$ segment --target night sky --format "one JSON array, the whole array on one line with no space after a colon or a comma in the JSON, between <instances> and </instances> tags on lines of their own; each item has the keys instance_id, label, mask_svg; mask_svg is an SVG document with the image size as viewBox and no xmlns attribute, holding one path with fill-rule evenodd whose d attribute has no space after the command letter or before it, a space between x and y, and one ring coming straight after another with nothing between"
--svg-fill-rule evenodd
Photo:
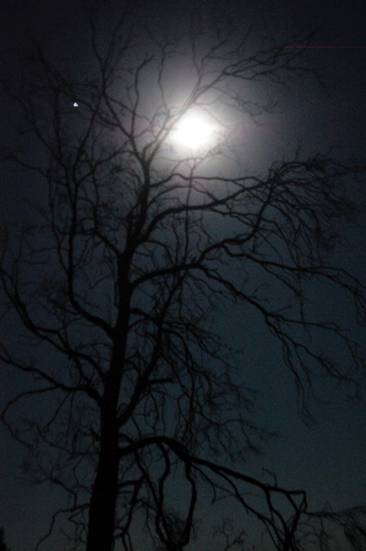
<instances>
[{"instance_id":1,"label":"night sky","mask_svg":"<svg viewBox=\"0 0 366 551\"><path fill-rule=\"evenodd\" d=\"M292 82L278 97L274 112L246 129L247 154L258 165L293 154L299 145L307 153L330 150L341 158L366 159L366 18L361 1L311 0L302 3L264 0L247 2L239 0L225 7L237 17L237 32L250 20L255 32L266 31L275 36L304 36L313 30L318 30L307 49L308 58L324 80L324 87L310 79ZM310 503L319 508L329 501L336 509L366 502L366 435L365 396L359 403L349 403L345 391L326 381L318 381L313 390L315 399L309 398L314 421L306 424L298 413L296 397L290 376L274 368L280 354L264 338L255 319L247 321L245 328L239 311L226 311L222 321L222 332L233 345L244 345L247 352L246 361L253 366L248 384L257 390L257 420L268 429L279 433L278 437L267 443L264 456L250 458L244 469L261 477L262 467L274 471L283 485L301 487L308 491ZM0 48L5 69L17 72L15 48L26 50L28 37L32 35L50 39L54 50L72 56L80 70L86 62L83 44L86 34L86 22L78 2L35 0L2 0L0 8ZM6 538L11 551L27 551L45 528L47 517L57 496L47 487L33 487L18 477L17 470L22 451L1 427L0 466L0 525L5 528ZM361 181L353 197L361 211L341 229L342 239L333 252L333 260L351 271L365 283L366 264L365 223L366 192ZM0 174L0 224L8 224L28 216L26 201L31 198L39 200L42 193L35 180L12 175L2 168ZM160 25L178 25L183 12L182 2L161 2L154 0L147 11L150 24L158 29ZM352 326L351 311L335 296L314 296L331 316L335 310L345 324ZM3 145L13 136L17 114L9 112L7 103L0 103L1 120L0 136ZM16 383L1 375L0 400L4 399ZM208 10L220 10L220 4L202 0ZM54 545L53 551L60 551L65 547ZM190 1L189 6L194 8L199 2ZM99 2L109 9L110 2ZM363 339L361 329L354 329ZM206 551L201 545L196 551ZM42 549L52 551L46 544Z\"/></svg>"}]
</instances>

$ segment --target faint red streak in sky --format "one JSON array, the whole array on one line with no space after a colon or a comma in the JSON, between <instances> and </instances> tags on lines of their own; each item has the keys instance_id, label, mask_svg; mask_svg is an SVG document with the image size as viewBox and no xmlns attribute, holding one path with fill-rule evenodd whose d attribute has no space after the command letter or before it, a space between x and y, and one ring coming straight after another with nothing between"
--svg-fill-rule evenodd
<instances>
[{"instance_id":1,"label":"faint red streak in sky","mask_svg":"<svg viewBox=\"0 0 366 551\"><path fill-rule=\"evenodd\" d=\"M296 44L292 45L289 45L285 47L288 49L366 49L366 45L333 45L329 44L328 46L327 44L321 45L323 44L315 45L309 45Z\"/></svg>"}]
</instances>

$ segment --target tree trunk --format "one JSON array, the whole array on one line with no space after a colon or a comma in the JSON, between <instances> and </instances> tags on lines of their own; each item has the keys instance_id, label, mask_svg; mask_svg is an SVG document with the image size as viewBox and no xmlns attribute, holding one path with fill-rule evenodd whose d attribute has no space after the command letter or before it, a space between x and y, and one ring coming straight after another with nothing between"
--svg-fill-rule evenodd
<instances>
[{"instance_id":1,"label":"tree trunk","mask_svg":"<svg viewBox=\"0 0 366 551\"><path fill-rule=\"evenodd\" d=\"M103 399L101 407L100 448L96 477L93 485L89 511L87 540L86 551L112 551L114 546L114 535L116 510L118 495L119 467L119 449L117 413L119 396L128 331L130 295L128 291L129 287L128 276L128 262L121 258L119 264L120 305L118 319L116 325L116 333L118 337L114 343L109 373L106 378Z\"/></svg>"},{"instance_id":2,"label":"tree trunk","mask_svg":"<svg viewBox=\"0 0 366 551\"><path fill-rule=\"evenodd\" d=\"M114 544L114 533L116 509L118 490L118 468L119 464L118 451L118 429L116 419L116 410L107 401L106 411L102 411L101 428L101 435L99 459L95 481L93 485L89 511L88 528L86 551L112 551Z\"/></svg>"}]
</instances>

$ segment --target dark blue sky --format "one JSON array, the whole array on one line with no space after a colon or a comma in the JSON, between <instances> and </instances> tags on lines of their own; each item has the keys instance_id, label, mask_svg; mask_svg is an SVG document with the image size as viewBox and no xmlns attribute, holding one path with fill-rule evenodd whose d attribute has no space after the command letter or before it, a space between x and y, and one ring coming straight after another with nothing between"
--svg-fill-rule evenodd
<instances>
[{"instance_id":1,"label":"dark blue sky","mask_svg":"<svg viewBox=\"0 0 366 551\"><path fill-rule=\"evenodd\" d=\"M296 82L280 96L276 110L255 130L247 154L262 149L265 159L291 155L300 143L305 152L312 153L333 147L333 153L346 158L366 159L366 41L363 2L312 0L303 3L259 0L254 2L233 2L238 18L238 29L250 19L255 29L267 30L274 36L302 35L318 28L318 33L307 52L313 64L324 78L327 90L311 81ZM252 331L243 336L240 313L229 312L222 330L233 344L245 344L247 351L246 361L253 364L252 379L247 382L258 390L258 419L270 429L280 431L280 437L269 443L266 455L249 461L247 468L260 476L262 466L275 471L283 485L293 485L306 488L318 507L329 501L340 507L366 502L366 444L365 401L352 405L344 400L345 394L333 385L323 381L314 389L319 399L312 406L317 423L307 427L298 417L292 381L285 375L280 375L274 367L279 354L265 338L253 319ZM30 34L52 37L55 48L82 57L85 22L75 2L2 0L0 11L0 48L4 52L18 46L24 47ZM49 513L53 497L48 488L33 488L16 478L16 466L20 459L19 450L1 428L0 465L0 523L5 529L11 551L27 551L38 532L43 529L45 516ZM344 241L339 243L334 252L334 261L350 269L366 283L365 209L341 230ZM0 224L25 217L24 199L34 196L35 182L14 178L5 171L0 173ZM165 4L155 0L152 11L154 15L153 24L160 26L162 18L171 25L178 24L183 7L172 1ZM342 303L336 305L337 297L329 296L320 298L329 312L337 305L344 323L352 323L349 309ZM16 117L2 104L1 142L6 142ZM366 206L366 194L362 181L353 196L358 204ZM1 377L1 399L13 384ZM10 53L4 53L7 69L15 57ZM18 69L15 63L11 68L15 73ZM204 5L215 6L207 0Z\"/></svg>"}]
</instances>

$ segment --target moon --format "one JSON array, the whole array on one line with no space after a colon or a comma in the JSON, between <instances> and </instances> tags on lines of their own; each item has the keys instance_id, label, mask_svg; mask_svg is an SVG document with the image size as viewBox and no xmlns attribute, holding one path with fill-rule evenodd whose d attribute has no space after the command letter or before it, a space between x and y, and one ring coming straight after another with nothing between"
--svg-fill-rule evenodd
<instances>
[{"instance_id":1,"label":"moon","mask_svg":"<svg viewBox=\"0 0 366 551\"><path fill-rule=\"evenodd\" d=\"M180 119L172 133L172 141L179 149L192 152L202 152L214 146L218 138L218 129L213 120L206 113L192 112L186 114Z\"/></svg>"}]
</instances>

